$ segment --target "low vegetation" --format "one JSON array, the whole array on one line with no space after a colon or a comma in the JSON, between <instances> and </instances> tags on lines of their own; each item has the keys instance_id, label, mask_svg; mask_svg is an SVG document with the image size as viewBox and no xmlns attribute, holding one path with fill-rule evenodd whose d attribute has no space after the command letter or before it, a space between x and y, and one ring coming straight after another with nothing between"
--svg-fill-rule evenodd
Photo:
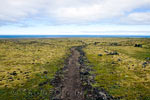
<instances>
[{"instance_id":1,"label":"low vegetation","mask_svg":"<svg viewBox=\"0 0 150 100\"><path fill-rule=\"evenodd\" d=\"M93 67L92 66L93 71L90 72L94 74L95 74L95 79L96 83L92 86L104 88L111 95L115 98L123 100L150 100L150 51L150 47L149 42L150 44L150 39L117 39L113 38L115 39L101 39L93 40L93 43L90 43L84 50L88 59ZM139 44L143 46L135 46L135 44Z\"/></svg>"},{"instance_id":2,"label":"low vegetation","mask_svg":"<svg viewBox=\"0 0 150 100\"><path fill-rule=\"evenodd\" d=\"M50 93L53 87L50 83L50 82L54 77L55 73L61 68L63 67L65 58L69 55L69 48L73 46L80 45L81 43L82 42L71 39L13 39L9 40L5 39L1 39L0 42L0 94L0 100L49 100L50 96Z\"/></svg>"},{"instance_id":3,"label":"low vegetation","mask_svg":"<svg viewBox=\"0 0 150 100\"><path fill-rule=\"evenodd\" d=\"M145 39L139 38L61 38L55 38L51 39L0 39L0 70L0 100L50 100L50 95L53 89L51 83L56 74L56 72L64 66L66 57L70 54L70 48L74 46L78 46L85 45L84 51L89 62L88 63L92 69L90 73L96 77L94 77L95 83L92 84L93 87L99 87L104 89L112 96L117 99L124 100L150 100L150 42L150 38Z\"/></svg>"}]
</instances>

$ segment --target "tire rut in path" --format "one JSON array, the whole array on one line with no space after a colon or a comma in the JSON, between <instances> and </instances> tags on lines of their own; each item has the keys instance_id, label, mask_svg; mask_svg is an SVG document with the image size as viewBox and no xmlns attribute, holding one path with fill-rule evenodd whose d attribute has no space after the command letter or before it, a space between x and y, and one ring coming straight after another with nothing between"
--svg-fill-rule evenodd
<instances>
[{"instance_id":1,"label":"tire rut in path","mask_svg":"<svg viewBox=\"0 0 150 100\"><path fill-rule=\"evenodd\" d=\"M73 48L71 48L71 54L73 54L69 57L67 67L66 65L67 69L65 71L64 76L63 87L61 93L61 99L64 100L84 100L84 96L82 88L82 83L80 77L80 65L79 60L80 54L78 50L77 51L75 47Z\"/></svg>"}]
</instances>

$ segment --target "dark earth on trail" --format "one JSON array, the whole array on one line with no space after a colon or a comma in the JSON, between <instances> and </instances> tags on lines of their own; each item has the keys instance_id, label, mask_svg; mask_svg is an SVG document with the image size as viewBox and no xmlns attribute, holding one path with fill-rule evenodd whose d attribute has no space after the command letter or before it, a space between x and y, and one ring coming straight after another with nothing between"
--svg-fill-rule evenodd
<instances>
[{"instance_id":1,"label":"dark earth on trail","mask_svg":"<svg viewBox=\"0 0 150 100\"><path fill-rule=\"evenodd\" d=\"M84 52L82 51L82 47L73 47L69 50L71 50L71 55L68 57L66 66L62 69L62 72L58 73L54 80L53 83L55 83L55 87L53 96L52 100L115 100L110 96L103 90L97 89L92 87L90 81L92 80L88 80L87 74L88 76L89 74L89 72L85 69L83 64L84 62L82 56L84 56ZM81 68L82 69L86 70L83 72L81 72ZM87 84L85 85L83 85L83 82ZM85 79L81 79L84 77L86 77ZM62 75L63 73L63 78L61 77ZM86 95L85 93L86 91Z\"/></svg>"},{"instance_id":2,"label":"dark earth on trail","mask_svg":"<svg viewBox=\"0 0 150 100\"><path fill-rule=\"evenodd\" d=\"M65 78L63 83L64 87L62 89L62 97L60 97L64 100L83 100L83 93L81 84L80 75L80 71L79 69L80 65L78 61L79 59L80 53L76 50L74 49L76 48L72 48L71 51L72 55L73 56L69 57L69 59L67 67L68 67L66 71L64 76Z\"/></svg>"}]
</instances>

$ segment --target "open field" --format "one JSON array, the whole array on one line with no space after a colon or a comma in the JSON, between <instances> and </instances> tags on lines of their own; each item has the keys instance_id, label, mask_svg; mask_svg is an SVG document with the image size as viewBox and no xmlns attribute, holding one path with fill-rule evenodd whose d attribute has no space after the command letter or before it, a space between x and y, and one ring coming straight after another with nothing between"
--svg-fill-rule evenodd
<instances>
[{"instance_id":1,"label":"open field","mask_svg":"<svg viewBox=\"0 0 150 100\"><path fill-rule=\"evenodd\" d=\"M94 71L91 71L91 73L95 74L95 77L96 83L92 85L96 87L101 87L103 88L111 94L114 98L118 98L122 100L150 100L150 49L150 39L109 39L103 40L99 39L95 41L95 43L88 45L84 50L86 53L86 55L90 62L89 64L93 66ZM135 47L135 44L142 44L142 47Z\"/></svg>"},{"instance_id":2,"label":"open field","mask_svg":"<svg viewBox=\"0 0 150 100\"><path fill-rule=\"evenodd\" d=\"M92 66L90 70L88 70L91 75L94 76L94 83L89 83L95 88L101 88L107 91L114 99L127 100L150 100L150 38L140 38L52 38L50 39L0 39L0 100L52 100L50 95L55 87L51 86L51 81L57 76L57 72L62 70L65 65L68 57L67 67L64 71L64 80L63 84L73 84L70 86L64 85L65 89L61 90L67 92L69 88L74 89L74 86L79 85L77 91L81 91L83 83L81 83L79 75L82 72L78 73L82 67L82 63L86 63L87 66ZM75 47L77 48L83 46L82 50L85 52L85 56L89 62L84 62L80 57L82 53L75 49L70 49ZM76 81L76 79L80 83L73 85ZM63 97L67 96L64 92ZM83 100L83 94L80 94L82 98ZM71 72L66 73L69 69ZM80 59L83 62L79 62ZM68 80L73 79L74 81ZM84 95L87 95L86 92ZM80 68L78 68L80 64ZM72 100L76 100L76 98ZM72 55L72 57L69 56Z\"/></svg>"},{"instance_id":3,"label":"open field","mask_svg":"<svg viewBox=\"0 0 150 100\"><path fill-rule=\"evenodd\" d=\"M0 42L0 94L0 100L37 100L42 99L44 100L49 99L49 95L52 87L49 83L46 83L47 81L52 79L57 71L61 68L62 68L64 64L64 60L69 54L70 53L69 48L81 44L81 43L75 40L63 39L15 39L7 40L1 39Z\"/></svg>"}]
</instances>

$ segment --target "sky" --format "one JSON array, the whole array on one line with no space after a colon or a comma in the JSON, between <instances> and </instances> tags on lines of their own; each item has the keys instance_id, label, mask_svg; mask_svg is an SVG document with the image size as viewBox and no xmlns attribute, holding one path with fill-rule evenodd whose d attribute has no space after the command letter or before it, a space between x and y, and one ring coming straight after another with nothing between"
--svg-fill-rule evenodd
<instances>
[{"instance_id":1,"label":"sky","mask_svg":"<svg viewBox=\"0 0 150 100\"><path fill-rule=\"evenodd\" d=\"M150 35L150 0L0 0L0 35Z\"/></svg>"}]
</instances>

